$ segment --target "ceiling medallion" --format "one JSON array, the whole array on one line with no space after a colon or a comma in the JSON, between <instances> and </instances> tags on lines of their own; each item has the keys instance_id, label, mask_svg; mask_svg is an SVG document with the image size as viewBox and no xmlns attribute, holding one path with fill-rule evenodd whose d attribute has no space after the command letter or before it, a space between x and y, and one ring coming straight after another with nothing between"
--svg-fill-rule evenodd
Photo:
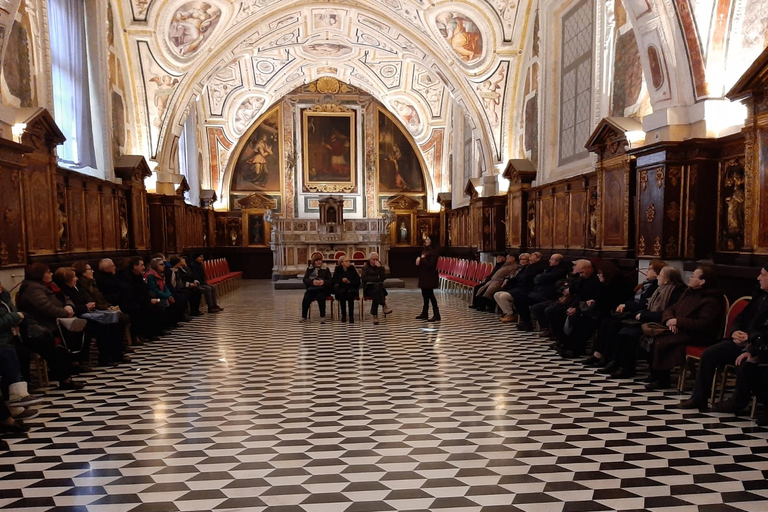
<instances>
[{"instance_id":1,"label":"ceiling medallion","mask_svg":"<svg viewBox=\"0 0 768 512\"><path fill-rule=\"evenodd\" d=\"M334 78L330 77L322 77L317 80L317 92L324 94L337 94L340 90L340 85L338 80Z\"/></svg>"}]
</instances>

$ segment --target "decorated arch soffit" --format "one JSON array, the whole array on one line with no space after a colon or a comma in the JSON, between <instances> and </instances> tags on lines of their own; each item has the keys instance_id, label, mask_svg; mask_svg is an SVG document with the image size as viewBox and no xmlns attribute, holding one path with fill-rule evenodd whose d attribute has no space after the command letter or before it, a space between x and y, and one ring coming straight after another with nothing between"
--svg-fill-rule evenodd
<instances>
[{"instance_id":1,"label":"decorated arch soffit","mask_svg":"<svg viewBox=\"0 0 768 512\"><path fill-rule=\"evenodd\" d=\"M255 120L291 90L327 75L368 92L394 113L420 147L427 143L431 149L450 124L451 103L459 101L478 128L474 138L485 144L486 169L509 155L511 139L506 136L509 99L514 96L521 42L533 1L489 0L482 2L391 0L361 4L349 1L311 3L288 0L248 0L237 2L218 0L133 0L125 3L126 36L139 66L134 66L135 82L143 85L138 92L139 115L149 140L147 152L162 168L172 168L171 147L192 101L199 98L205 126L219 126L225 138L234 144ZM432 169L429 173L439 176L441 169Z\"/></svg>"}]
</instances>

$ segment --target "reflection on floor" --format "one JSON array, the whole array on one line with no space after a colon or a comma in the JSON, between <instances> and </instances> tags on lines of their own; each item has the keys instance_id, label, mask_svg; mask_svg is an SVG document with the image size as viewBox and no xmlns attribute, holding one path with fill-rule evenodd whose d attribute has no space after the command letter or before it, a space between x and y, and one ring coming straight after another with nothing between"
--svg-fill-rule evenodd
<instances>
[{"instance_id":1,"label":"reflection on floor","mask_svg":"<svg viewBox=\"0 0 768 512\"><path fill-rule=\"evenodd\" d=\"M395 313L375 327L367 314L364 324L320 323L316 310L309 324L299 324L301 291L274 291L270 282L250 282L223 301L224 313L197 318L162 341L138 349L132 364L89 374L85 391L48 393L50 399L28 435L8 439L12 451L0 455L0 506L3 510L164 511L184 510L313 511L541 511L552 512L614 510L687 511L768 510L768 431L741 417L676 410L677 392L645 392L638 383L610 381L575 362L561 361L536 336L518 333L491 314L473 312L454 296L439 296L444 320L438 326L414 320L422 302L418 289L393 290L389 301Z\"/></svg>"}]
</instances>

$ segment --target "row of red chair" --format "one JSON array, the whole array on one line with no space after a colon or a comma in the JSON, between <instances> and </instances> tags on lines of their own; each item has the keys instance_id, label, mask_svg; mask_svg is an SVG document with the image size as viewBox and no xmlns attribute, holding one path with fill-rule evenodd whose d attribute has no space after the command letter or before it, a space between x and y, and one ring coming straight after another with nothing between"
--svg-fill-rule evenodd
<instances>
[{"instance_id":1,"label":"row of red chair","mask_svg":"<svg viewBox=\"0 0 768 512\"><path fill-rule=\"evenodd\" d=\"M229 265L225 258L218 258L216 259L206 260L203 264L208 284L216 287L218 295L223 295L235 289L240 286L242 279L242 272L238 271L230 271Z\"/></svg>"},{"instance_id":2,"label":"row of red chair","mask_svg":"<svg viewBox=\"0 0 768 512\"><path fill-rule=\"evenodd\" d=\"M493 268L493 263L482 263L472 260L453 258L446 258L439 258L437 267L440 278L440 287L452 290L456 289L462 292L471 292L475 286L487 278Z\"/></svg>"}]
</instances>

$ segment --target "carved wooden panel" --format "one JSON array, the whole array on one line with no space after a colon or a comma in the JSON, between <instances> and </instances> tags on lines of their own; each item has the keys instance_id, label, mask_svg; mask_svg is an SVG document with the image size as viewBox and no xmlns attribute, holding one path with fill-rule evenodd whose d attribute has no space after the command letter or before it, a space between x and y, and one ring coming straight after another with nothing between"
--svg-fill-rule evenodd
<instances>
[{"instance_id":1,"label":"carved wooden panel","mask_svg":"<svg viewBox=\"0 0 768 512\"><path fill-rule=\"evenodd\" d=\"M662 254L654 248L660 245L664 222L662 213L664 208L664 183L665 169L663 165L652 165L648 167L638 166L637 190L638 204L638 218L636 222L637 239L636 244L636 252L639 257L658 257ZM655 244L658 237L659 244Z\"/></svg>"},{"instance_id":2,"label":"carved wooden panel","mask_svg":"<svg viewBox=\"0 0 768 512\"><path fill-rule=\"evenodd\" d=\"M626 249L628 245L627 230L629 209L628 170L622 161L617 164L604 170L602 174L603 194L603 249L609 247L619 249Z\"/></svg>"},{"instance_id":3,"label":"carved wooden panel","mask_svg":"<svg viewBox=\"0 0 768 512\"><path fill-rule=\"evenodd\" d=\"M75 252L87 251L86 234L86 219L85 196L82 182L79 180L72 180L74 181L64 185L67 189L67 226L69 230L69 246L68 251Z\"/></svg>"},{"instance_id":4,"label":"carved wooden panel","mask_svg":"<svg viewBox=\"0 0 768 512\"><path fill-rule=\"evenodd\" d=\"M118 225L116 212L117 208L117 194L115 189L105 187L102 191L100 199L101 205L101 216L102 222L101 227L102 231L103 249L107 251L116 250L119 246L119 239L117 234L118 230Z\"/></svg>"},{"instance_id":5,"label":"carved wooden panel","mask_svg":"<svg viewBox=\"0 0 768 512\"><path fill-rule=\"evenodd\" d=\"M26 241L24 235L24 215L22 197L22 175L25 163L23 157L24 147L13 142L0 139L0 201L0 266L19 265L26 263Z\"/></svg>"},{"instance_id":6,"label":"carved wooden panel","mask_svg":"<svg viewBox=\"0 0 768 512\"><path fill-rule=\"evenodd\" d=\"M507 213L507 245L511 247L520 247L525 245L523 240L524 230L523 216L526 212L523 206L523 194L509 194Z\"/></svg>"},{"instance_id":7,"label":"carved wooden panel","mask_svg":"<svg viewBox=\"0 0 768 512\"><path fill-rule=\"evenodd\" d=\"M88 250L102 250L104 249L102 212L101 195L97 189L97 185L93 183L89 183L86 188L85 195L87 218L87 242Z\"/></svg>"},{"instance_id":8,"label":"carved wooden panel","mask_svg":"<svg viewBox=\"0 0 768 512\"><path fill-rule=\"evenodd\" d=\"M553 222L555 213L554 210L554 196L549 195L540 198L540 201L538 211L538 223L540 227L538 233L538 246L544 248L550 248L554 246L553 241Z\"/></svg>"},{"instance_id":9,"label":"carved wooden panel","mask_svg":"<svg viewBox=\"0 0 768 512\"><path fill-rule=\"evenodd\" d=\"M58 216L54 211L55 188L47 162L30 156L30 161L24 176L25 207L26 229L29 254L51 254L58 248L58 233L61 225L58 221Z\"/></svg>"},{"instance_id":10,"label":"carved wooden panel","mask_svg":"<svg viewBox=\"0 0 768 512\"><path fill-rule=\"evenodd\" d=\"M558 247L568 247L568 228L569 224L568 220L570 205L570 198L568 193L565 189L565 185L557 188L554 198L554 229L553 246Z\"/></svg>"},{"instance_id":11,"label":"carved wooden panel","mask_svg":"<svg viewBox=\"0 0 768 512\"><path fill-rule=\"evenodd\" d=\"M587 204L586 197L586 192L582 190L571 191L568 218L568 243L567 247L571 249L581 249L585 247L586 219Z\"/></svg>"}]
</instances>

